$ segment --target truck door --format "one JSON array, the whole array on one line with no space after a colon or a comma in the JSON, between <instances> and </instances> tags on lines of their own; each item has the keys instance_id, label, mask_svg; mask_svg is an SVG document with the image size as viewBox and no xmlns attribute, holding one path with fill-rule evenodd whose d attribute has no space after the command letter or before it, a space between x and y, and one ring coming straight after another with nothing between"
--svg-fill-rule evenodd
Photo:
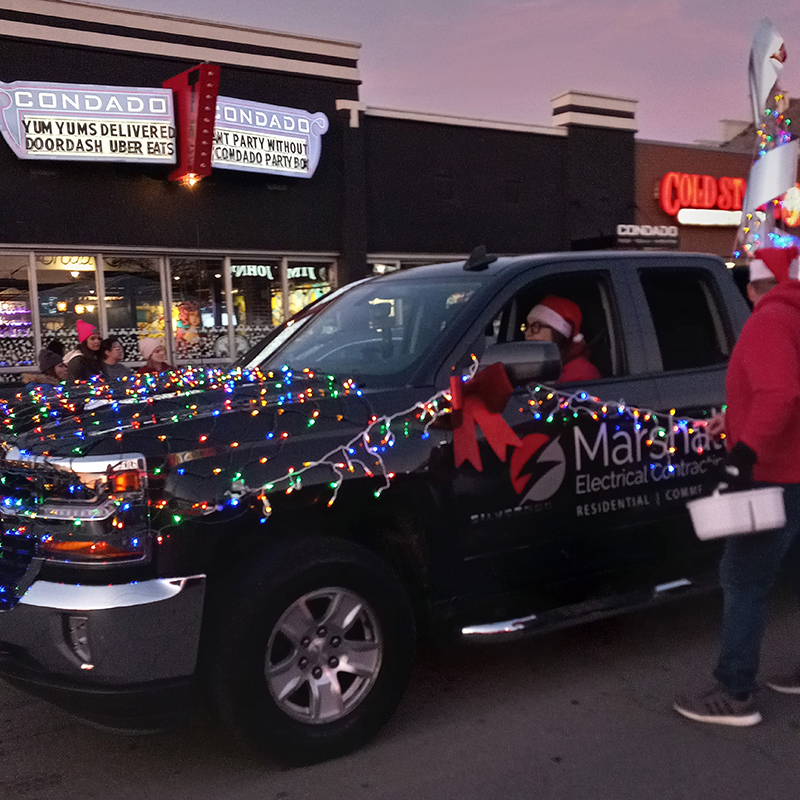
<instances>
[{"instance_id":1,"label":"truck door","mask_svg":"<svg viewBox=\"0 0 800 800\"><path fill-rule=\"evenodd\" d=\"M637 577L631 566L647 561L648 543L638 532L659 512L647 470L644 433L636 430L637 420L619 410L631 405L653 409L658 400L651 377L644 376L638 315L631 312L622 268L612 262L605 268L597 262L570 263L550 272L540 268L502 295L483 321L486 344L523 339L527 311L544 297L553 294L576 301L583 313L582 331L589 346L589 356L602 376L584 385L554 386L561 394L595 396L608 402L597 404L598 416L555 407L549 391L531 392L531 387L515 387L502 416L517 440L504 461L497 457L480 429L475 429L481 458L479 468L468 462L454 470L452 516L458 523L461 578L463 587L491 585L496 592L529 591L536 595L537 607L577 602L617 590L620 579L636 585Z\"/></svg>"}]
</instances>

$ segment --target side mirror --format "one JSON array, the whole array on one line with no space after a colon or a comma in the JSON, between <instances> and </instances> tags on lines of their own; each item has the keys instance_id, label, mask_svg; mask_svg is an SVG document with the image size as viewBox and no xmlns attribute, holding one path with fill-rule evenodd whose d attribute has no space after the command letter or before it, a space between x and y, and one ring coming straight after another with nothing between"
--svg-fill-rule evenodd
<instances>
[{"instance_id":1,"label":"side mirror","mask_svg":"<svg viewBox=\"0 0 800 800\"><path fill-rule=\"evenodd\" d=\"M554 342L522 341L497 344L488 347L480 360L481 367L494 363L502 363L505 367L511 383L516 386L522 386L534 382L558 381L562 368L559 349Z\"/></svg>"}]
</instances>

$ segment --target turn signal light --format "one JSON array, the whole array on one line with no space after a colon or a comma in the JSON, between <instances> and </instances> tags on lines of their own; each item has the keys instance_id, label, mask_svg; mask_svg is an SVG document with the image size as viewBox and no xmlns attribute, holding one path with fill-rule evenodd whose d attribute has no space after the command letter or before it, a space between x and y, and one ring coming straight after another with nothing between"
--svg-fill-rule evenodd
<instances>
[{"instance_id":1,"label":"turn signal light","mask_svg":"<svg viewBox=\"0 0 800 800\"><path fill-rule=\"evenodd\" d=\"M48 537L44 537L40 540L39 551L45 558L67 561L87 562L123 559L141 559L144 554L144 538L124 538L120 537L116 540L84 540L71 538L61 541Z\"/></svg>"},{"instance_id":2,"label":"turn signal light","mask_svg":"<svg viewBox=\"0 0 800 800\"><path fill-rule=\"evenodd\" d=\"M141 476L138 470L127 471L110 474L107 479L108 492L117 494L141 491Z\"/></svg>"}]
</instances>

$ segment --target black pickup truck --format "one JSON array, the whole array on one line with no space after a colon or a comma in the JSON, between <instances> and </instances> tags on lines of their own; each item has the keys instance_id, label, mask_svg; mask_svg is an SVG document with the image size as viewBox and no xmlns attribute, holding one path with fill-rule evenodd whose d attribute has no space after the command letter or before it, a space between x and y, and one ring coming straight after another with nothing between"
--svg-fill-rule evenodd
<instances>
[{"instance_id":1,"label":"black pickup truck","mask_svg":"<svg viewBox=\"0 0 800 800\"><path fill-rule=\"evenodd\" d=\"M344 753L372 737L399 704L419 636L489 641L540 631L646 605L714 584L718 549L694 537L684 503L708 490L723 445L709 440L702 421L723 404L726 362L749 309L721 260L706 255L602 252L473 259L395 273L351 285L305 310L225 371L199 369L21 394L3 414L0 513L0 676L83 717L117 729L152 730L181 719L204 698L230 730L286 760L309 763ZM554 343L524 341L525 315L543 296L555 294L576 301L583 313L583 331L600 378L586 385L557 384L561 365Z\"/></svg>"}]
</instances>

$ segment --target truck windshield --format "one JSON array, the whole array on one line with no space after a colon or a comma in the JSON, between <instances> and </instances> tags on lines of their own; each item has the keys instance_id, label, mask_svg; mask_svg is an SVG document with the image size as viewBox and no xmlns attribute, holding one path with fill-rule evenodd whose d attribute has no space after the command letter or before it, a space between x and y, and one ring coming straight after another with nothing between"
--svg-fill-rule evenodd
<instances>
[{"instance_id":1,"label":"truck windshield","mask_svg":"<svg viewBox=\"0 0 800 800\"><path fill-rule=\"evenodd\" d=\"M307 368L344 379L353 378L362 384L377 378L385 379L403 372L430 351L444 331L468 308L480 282L467 279L381 280L368 281L345 292L337 300L320 307L318 311L288 324L280 333L266 342L260 351L256 348L248 354L247 367L276 371L287 365L295 372Z\"/></svg>"}]
</instances>

